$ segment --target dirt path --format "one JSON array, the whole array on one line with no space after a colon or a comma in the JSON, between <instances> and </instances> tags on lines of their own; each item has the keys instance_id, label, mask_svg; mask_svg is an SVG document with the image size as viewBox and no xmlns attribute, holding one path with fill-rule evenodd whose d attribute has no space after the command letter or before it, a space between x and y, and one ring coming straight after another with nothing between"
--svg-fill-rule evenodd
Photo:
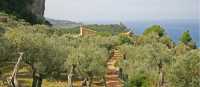
<instances>
[{"instance_id":1,"label":"dirt path","mask_svg":"<svg viewBox=\"0 0 200 87\"><path fill-rule=\"evenodd\" d=\"M115 65L119 59L123 57L123 55L118 51L120 50L114 49L111 57L108 61L107 63L107 67L106 80L106 86L109 87L123 87L122 83L119 77L119 68L115 66Z\"/></svg>"}]
</instances>

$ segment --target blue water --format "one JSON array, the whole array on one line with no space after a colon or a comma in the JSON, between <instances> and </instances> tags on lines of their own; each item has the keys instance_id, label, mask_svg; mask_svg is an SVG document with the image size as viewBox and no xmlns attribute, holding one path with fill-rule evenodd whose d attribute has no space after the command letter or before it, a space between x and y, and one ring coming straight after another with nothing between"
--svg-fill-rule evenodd
<instances>
[{"instance_id":1,"label":"blue water","mask_svg":"<svg viewBox=\"0 0 200 87\"><path fill-rule=\"evenodd\" d=\"M167 20L163 21L163 20L161 21L137 21L125 22L125 25L132 29L134 33L139 35L143 33L145 29L155 24L161 25L165 30L167 34L171 37L174 42L178 43L179 41L179 39L183 32L188 30L190 31L190 35L191 35L194 41L194 43L195 41L197 45L200 49L200 23L199 25L200 20Z\"/></svg>"}]
</instances>

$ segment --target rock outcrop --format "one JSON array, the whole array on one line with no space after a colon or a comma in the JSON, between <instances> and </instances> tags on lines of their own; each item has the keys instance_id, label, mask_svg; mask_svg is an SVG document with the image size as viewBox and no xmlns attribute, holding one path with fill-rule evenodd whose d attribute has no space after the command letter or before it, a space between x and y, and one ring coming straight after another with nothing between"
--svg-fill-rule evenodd
<instances>
[{"instance_id":1,"label":"rock outcrop","mask_svg":"<svg viewBox=\"0 0 200 87\"><path fill-rule=\"evenodd\" d=\"M44 15L45 7L45 0L33 0L33 2L31 4L28 8L28 10L29 8L32 13L33 14L39 16L43 16Z\"/></svg>"},{"instance_id":2,"label":"rock outcrop","mask_svg":"<svg viewBox=\"0 0 200 87\"><path fill-rule=\"evenodd\" d=\"M44 18L43 18L45 7L45 0L0 0L0 11L3 11L7 13L16 15L18 18L22 18L29 22L34 24L37 23L42 23Z\"/></svg>"}]
</instances>

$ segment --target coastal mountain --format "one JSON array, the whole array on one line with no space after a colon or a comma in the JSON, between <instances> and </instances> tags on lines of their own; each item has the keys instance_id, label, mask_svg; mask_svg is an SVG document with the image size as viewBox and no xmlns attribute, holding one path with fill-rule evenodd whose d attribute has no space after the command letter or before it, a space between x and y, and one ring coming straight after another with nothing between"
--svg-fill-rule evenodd
<instances>
[{"instance_id":1,"label":"coastal mountain","mask_svg":"<svg viewBox=\"0 0 200 87\"><path fill-rule=\"evenodd\" d=\"M48 18L45 19L49 22L49 23L53 25L53 27L62 28L71 28L76 27L81 25L81 23L79 23L67 20L59 20Z\"/></svg>"}]
</instances>

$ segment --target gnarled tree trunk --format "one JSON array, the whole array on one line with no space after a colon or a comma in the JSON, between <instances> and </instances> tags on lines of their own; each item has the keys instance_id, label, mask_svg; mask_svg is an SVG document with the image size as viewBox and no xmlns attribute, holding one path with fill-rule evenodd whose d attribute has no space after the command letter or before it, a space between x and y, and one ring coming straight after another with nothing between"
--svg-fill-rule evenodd
<instances>
[{"instance_id":1,"label":"gnarled tree trunk","mask_svg":"<svg viewBox=\"0 0 200 87\"><path fill-rule=\"evenodd\" d=\"M71 72L68 76L68 87L73 87L72 77L73 75Z\"/></svg>"},{"instance_id":2,"label":"gnarled tree trunk","mask_svg":"<svg viewBox=\"0 0 200 87\"><path fill-rule=\"evenodd\" d=\"M92 77L89 77L87 78L86 87L92 87L93 79Z\"/></svg>"},{"instance_id":3,"label":"gnarled tree trunk","mask_svg":"<svg viewBox=\"0 0 200 87\"><path fill-rule=\"evenodd\" d=\"M32 87L41 87L42 86L42 82L43 80L42 75L38 73L34 70L33 71L33 78Z\"/></svg>"},{"instance_id":4,"label":"gnarled tree trunk","mask_svg":"<svg viewBox=\"0 0 200 87\"><path fill-rule=\"evenodd\" d=\"M74 65L72 65L70 72L68 75L68 86L66 87L73 87L73 78L72 80L75 69L76 66Z\"/></svg>"},{"instance_id":5,"label":"gnarled tree trunk","mask_svg":"<svg viewBox=\"0 0 200 87\"><path fill-rule=\"evenodd\" d=\"M158 64L159 72L159 78L158 87L164 87L164 81L165 83L164 75L164 71L162 62L160 62L159 66Z\"/></svg>"}]
</instances>

